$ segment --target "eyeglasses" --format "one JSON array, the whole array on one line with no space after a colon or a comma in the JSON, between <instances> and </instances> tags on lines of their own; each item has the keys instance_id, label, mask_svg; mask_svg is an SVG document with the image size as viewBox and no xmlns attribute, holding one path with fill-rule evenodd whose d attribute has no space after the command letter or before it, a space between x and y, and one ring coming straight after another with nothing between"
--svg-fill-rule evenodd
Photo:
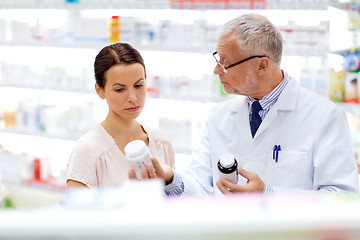
<instances>
[{"instance_id":1,"label":"eyeglasses","mask_svg":"<svg viewBox=\"0 0 360 240\"><path fill-rule=\"evenodd\" d=\"M254 58L258 58L267 57L269 56L263 55L257 55L249 57L234 63L229 65L230 66L225 66L221 63L220 62L220 58L219 54L215 51L213 54L213 56L215 59L217 63L217 64L221 66L224 73L227 73L227 69L231 68L245 62Z\"/></svg>"}]
</instances>

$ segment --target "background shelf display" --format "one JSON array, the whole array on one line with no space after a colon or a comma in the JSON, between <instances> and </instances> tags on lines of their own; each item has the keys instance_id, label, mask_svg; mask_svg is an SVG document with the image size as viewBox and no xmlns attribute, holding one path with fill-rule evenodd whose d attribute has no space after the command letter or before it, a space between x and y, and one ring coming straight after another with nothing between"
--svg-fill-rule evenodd
<instances>
[{"instance_id":1,"label":"background shelf display","mask_svg":"<svg viewBox=\"0 0 360 240\"><path fill-rule=\"evenodd\" d=\"M216 45L217 31L220 23L230 18L225 16L238 16L237 10L163 10L156 9L144 10L111 10L107 9L97 10L47 10L35 9L36 17L30 16L20 9L13 9L9 10L2 10L5 17L0 18L0 37L0 44L8 46L28 46L70 48L79 49L83 48L100 50L107 42L106 19L115 13L120 15L120 39L124 42L131 42L137 49L144 51L185 52L207 54L213 52ZM301 17L300 10L296 10L293 15L297 17L288 21L277 17L278 25L284 36L284 53L288 56L314 56L325 57L329 50L329 18L323 10L317 15L310 13L318 20L311 23L297 23L296 18ZM267 10L262 12L276 18L276 10ZM283 19L289 18L292 14L287 13ZM182 18L184 14L188 15L187 19ZM48 16L50 11L52 16Z\"/></svg>"},{"instance_id":2,"label":"background shelf display","mask_svg":"<svg viewBox=\"0 0 360 240\"><path fill-rule=\"evenodd\" d=\"M314 68L329 67L322 65L323 60L327 59L329 50L340 49L332 39L333 34L332 25L334 18L343 19L343 15L340 10L328 9L332 1L287 1L283 0L251 1L242 1L243 5L239 4L225 5L232 1L211 1L205 5L205 1L145 0L141 1L89 0L72 1L56 0L2 0L0 4L0 108L0 143L6 150L10 150L19 156L22 152L16 149L17 145L31 145L32 137L42 139L39 147L24 147L34 159L38 154L45 159L50 159L53 175L59 176L65 167L74 142L92 126L105 118L107 111L106 103L100 100L94 91L93 62L98 51L107 44L107 35L106 22L109 17L119 14L121 27L120 41L129 42L139 50L144 58L147 71L148 99L144 110L139 119L144 124L164 130L170 135L177 153L176 165L180 170L185 169L190 160L191 150L196 143L202 123L213 104L231 98L222 92L218 79L211 73L215 65L211 54L216 48L217 28L227 20L239 15L240 11L258 11L267 16L279 26L284 37L284 49L283 68L296 78L301 79L299 70L307 62ZM13 142L15 146L9 146L8 142ZM308 14L309 18L304 18L303 14Z\"/></svg>"},{"instance_id":3,"label":"background shelf display","mask_svg":"<svg viewBox=\"0 0 360 240\"><path fill-rule=\"evenodd\" d=\"M103 0L100 2L96 0L48 0L44 1L38 0L2 0L0 4L0 8L25 9L51 9L56 8L75 9L108 9L106 8L114 9L181 9L204 10L240 9L279 9L288 10L292 9L319 10L326 10L329 4L333 2L339 6L344 6L336 1L326 0L308 1L310 0L299 0L295 1L287 0L244 0L240 1L218 0L208 0L210 1L196 0L127 0L120 1L114 0Z\"/></svg>"}]
</instances>

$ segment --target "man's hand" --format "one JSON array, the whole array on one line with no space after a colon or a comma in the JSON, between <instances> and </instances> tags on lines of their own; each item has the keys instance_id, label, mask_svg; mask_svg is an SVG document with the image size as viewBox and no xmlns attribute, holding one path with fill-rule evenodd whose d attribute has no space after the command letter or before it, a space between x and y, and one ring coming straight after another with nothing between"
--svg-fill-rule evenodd
<instances>
[{"instance_id":1,"label":"man's hand","mask_svg":"<svg viewBox=\"0 0 360 240\"><path fill-rule=\"evenodd\" d=\"M240 185L234 184L227 180L223 178L220 178L216 183L219 189L223 194L227 194L245 192L263 192L265 185L264 183L259 176L255 173L247 171L246 170L239 167L238 170L239 175L240 175L247 179L247 183L244 185Z\"/></svg>"},{"instance_id":2,"label":"man's hand","mask_svg":"<svg viewBox=\"0 0 360 240\"><path fill-rule=\"evenodd\" d=\"M147 165L142 167L140 170L141 179L145 180L146 179L152 179L159 178L164 180L166 185L172 182L174 174L173 171L170 166L169 166L165 164L161 165L155 158L151 158L151 159L153 166L151 164L147 164ZM136 176L134 169L130 168L128 172L129 179L137 179Z\"/></svg>"}]
</instances>

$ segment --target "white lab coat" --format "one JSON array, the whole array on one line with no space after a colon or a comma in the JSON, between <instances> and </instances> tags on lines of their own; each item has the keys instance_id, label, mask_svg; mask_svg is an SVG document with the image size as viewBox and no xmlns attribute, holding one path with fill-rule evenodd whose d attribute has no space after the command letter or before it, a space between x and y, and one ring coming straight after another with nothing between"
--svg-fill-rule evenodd
<instances>
[{"instance_id":1,"label":"white lab coat","mask_svg":"<svg viewBox=\"0 0 360 240\"><path fill-rule=\"evenodd\" d=\"M254 138L252 138L250 129L248 105L245 96L240 96L217 105L209 112L208 119L204 126L203 133L199 147L193 152L193 160L189 169L181 175L185 186L185 194L199 195L206 194L222 194L215 184L218 179L217 164L220 155L224 153L230 153L234 155L241 167L249 171L257 173L264 183L271 186L275 192L294 190L317 190L333 192L352 191L358 191L359 187L357 167L346 115L340 107L329 100L301 87L295 80L290 80L276 102L263 120ZM274 145L281 145L281 150L278 154L278 162L273 161L273 153Z\"/></svg>"}]
</instances>

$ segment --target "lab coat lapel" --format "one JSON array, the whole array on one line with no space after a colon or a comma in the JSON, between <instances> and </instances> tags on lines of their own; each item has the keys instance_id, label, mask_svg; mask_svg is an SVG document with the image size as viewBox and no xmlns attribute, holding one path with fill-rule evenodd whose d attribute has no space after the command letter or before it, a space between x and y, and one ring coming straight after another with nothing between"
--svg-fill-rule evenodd
<instances>
[{"instance_id":1,"label":"lab coat lapel","mask_svg":"<svg viewBox=\"0 0 360 240\"><path fill-rule=\"evenodd\" d=\"M252 137L250 128L249 115L248 104L246 100L246 97L240 96L242 97L237 97L236 104L231 105L229 110L233 112L233 118L232 120L234 125L236 129L245 141L249 144L252 142ZM234 134L236 134L235 131Z\"/></svg>"},{"instance_id":2,"label":"lab coat lapel","mask_svg":"<svg viewBox=\"0 0 360 240\"><path fill-rule=\"evenodd\" d=\"M267 114L265 118L264 118L257 131L253 139L256 139L263 131L269 127L276 117L278 113L276 104L274 104L274 105Z\"/></svg>"},{"instance_id":3,"label":"lab coat lapel","mask_svg":"<svg viewBox=\"0 0 360 240\"><path fill-rule=\"evenodd\" d=\"M279 111L290 111L294 109L296 104L299 91L300 87L298 83L294 80L290 79L287 85L279 97L277 101L272 107L263 120L256 133L254 137L254 139L255 139L261 135L261 133L265 131L274 121L278 115Z\"/></svg>"}]
</instances>

